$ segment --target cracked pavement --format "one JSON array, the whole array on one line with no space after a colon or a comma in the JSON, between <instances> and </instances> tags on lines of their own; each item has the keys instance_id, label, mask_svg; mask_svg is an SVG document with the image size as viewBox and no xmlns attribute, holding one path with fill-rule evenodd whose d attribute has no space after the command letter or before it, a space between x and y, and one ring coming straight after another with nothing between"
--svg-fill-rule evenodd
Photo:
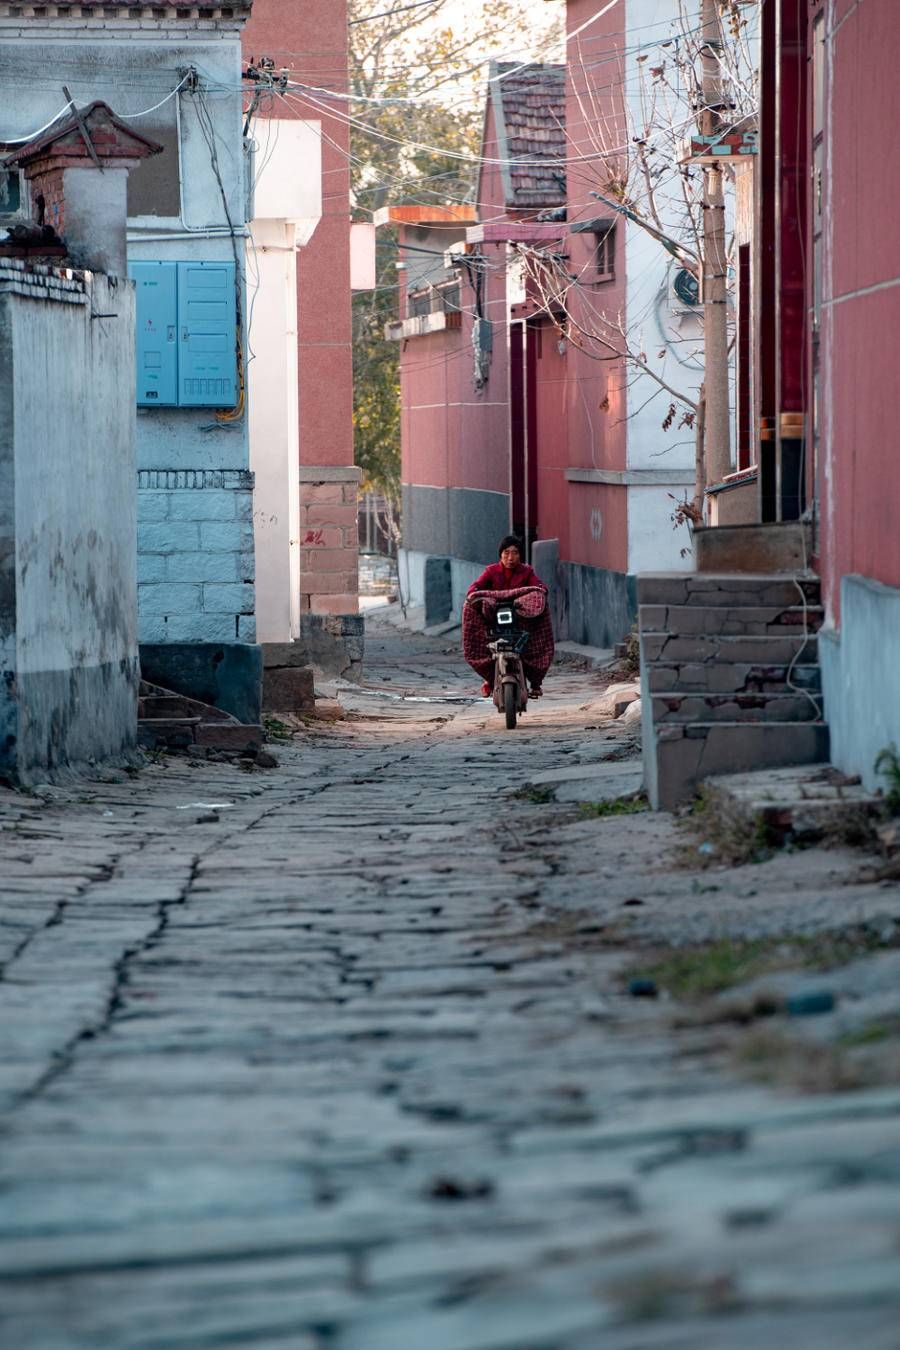
<instances>
[{"instance_id":1,"label":"cracked pavement","mask_svg":"<svg viewBox=\"0 0 900 1350\"><path fill-rule=\"evenodd\" d=\"M340 689L345 720L313 725L276 750L280 767L264 773L170 756L132 778L78 784L34 798L0 792L0 1343L14 1350L207 1350L235 1346L296 1350L747 1350L773 1344L800 1350L900 1350L900 1088L889 1083L854 1092L775 1091L739 1077L722 1027L676 1021L666 1001L629 998L623 973L643 946L900 921L898 887L845 884L856 865L849 852L816 850L718 874L684 865L685 837L670 817L641 814L590 820L570 804L634 773L632 733L598 716L598 677L559 666L515 734L471 692L476 682L447 642L372 628L366 690ZM509 795L526 781L558 787L560 802L540 804Z\"/></svg>"}]
</instances>

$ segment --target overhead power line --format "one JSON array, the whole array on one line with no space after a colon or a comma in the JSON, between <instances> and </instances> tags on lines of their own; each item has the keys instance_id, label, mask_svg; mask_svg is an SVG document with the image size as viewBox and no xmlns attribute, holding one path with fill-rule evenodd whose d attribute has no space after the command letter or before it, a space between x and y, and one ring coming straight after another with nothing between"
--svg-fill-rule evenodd
<instances>
[{"instance_id":1,"label":"overhead power line","mask_svg":"<svg viewBox=\"0 0 900 1350\"><path fill-rule=\"evenodd\" d=\"M444 0L414 0L414 2L389 10L382 11L356 19L348 20L348 27L371 21L384 17L392 17L397 14L431 5L441 4Z\"/></svg>"}]
</instances>

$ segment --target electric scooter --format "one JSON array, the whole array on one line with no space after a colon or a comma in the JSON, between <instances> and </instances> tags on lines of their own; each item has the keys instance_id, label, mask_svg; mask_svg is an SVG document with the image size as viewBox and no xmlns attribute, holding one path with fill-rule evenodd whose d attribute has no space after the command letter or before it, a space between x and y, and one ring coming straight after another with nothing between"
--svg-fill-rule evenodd
<instances>
[{"instance_id":1,"label":"electric scooter","mask_svg":"<svg viewBox=\"0 0 900 1350\"><path fill-rule=\"evenodd\" d=\"M528 693L522 659L531 635L527 629L517 626L516 598L499 603L496 608L491 626L492 635L487 645L495 660L495 673L493 693L493 701L499 712L504 715L507 729L516 729L518 714L527 711Z\"/></svg>"}]
</instances>

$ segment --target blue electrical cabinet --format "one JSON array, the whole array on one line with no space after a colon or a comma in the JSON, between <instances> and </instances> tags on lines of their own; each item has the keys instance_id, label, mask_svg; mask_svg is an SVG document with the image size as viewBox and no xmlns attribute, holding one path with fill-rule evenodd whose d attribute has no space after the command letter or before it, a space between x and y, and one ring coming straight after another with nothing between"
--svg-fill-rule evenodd
<instances>
[{"instance_id":1,"label":"blue electrical cabinet","mask_svg":"<svg viewBox=\"0 0 900 1350\"><path fill-rule=\"evenodd\" d=\"M195 262L135 261L129 264L129 274L136 284L137 331L136 335L137 401L139 406L233 407L237 401L237 382L235 266L233 262Z\"/></svg>"},{"instance_id":2,"label":"blue electrical cabinet","mask_svg":"<svg viewBox=\"0 0 900 1350\"><path fill-rule=\"evenodd\" d=\"M179 404L183 406L233 407L237 398L235 264L231 263L207 262L178 262Z\"/></svg>"},{"instance_id":3,"label":"blue electrical cabinet","mask_svg":"<svg viewBox=\"0 0 900 1350\"><path fill-rule=\"evenodd\" d=\"M137 401L139 406L170 406L178 404L177 283L177 271L175 262L142 261L129 263L129 276L135 281L137 318L136 347Z\"/></svg>"}]
</instances>

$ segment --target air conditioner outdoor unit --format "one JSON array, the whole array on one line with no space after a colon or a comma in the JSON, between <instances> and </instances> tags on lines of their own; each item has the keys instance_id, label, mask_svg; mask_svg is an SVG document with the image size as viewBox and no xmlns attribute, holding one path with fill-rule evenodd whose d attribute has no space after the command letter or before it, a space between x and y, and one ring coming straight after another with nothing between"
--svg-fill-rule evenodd
<instances>
[{"instance_id":1,"label":"air conditioner outdoor unit","mask_svg":"<svg viewBox=\"0 0 900 1350\"><path fill-rule=\"evenodd\" d=\"M449 270L458 265L458 259L469 251L469 247L465 240L454 241L444 252L443 259L444 269Z\"/></svg>"},{"instance_id":2,"label":"air conditioner outdoor unit","mask_svg":"<svg viewBox=\"0 0 900 1350\"><path fill-rule=\"evenodd\" d=\"M677 313L702 313L702 299L699 279L675 261L670 268L668 283L668 300L670 311Z\"/></svg>"}]
</instances>

